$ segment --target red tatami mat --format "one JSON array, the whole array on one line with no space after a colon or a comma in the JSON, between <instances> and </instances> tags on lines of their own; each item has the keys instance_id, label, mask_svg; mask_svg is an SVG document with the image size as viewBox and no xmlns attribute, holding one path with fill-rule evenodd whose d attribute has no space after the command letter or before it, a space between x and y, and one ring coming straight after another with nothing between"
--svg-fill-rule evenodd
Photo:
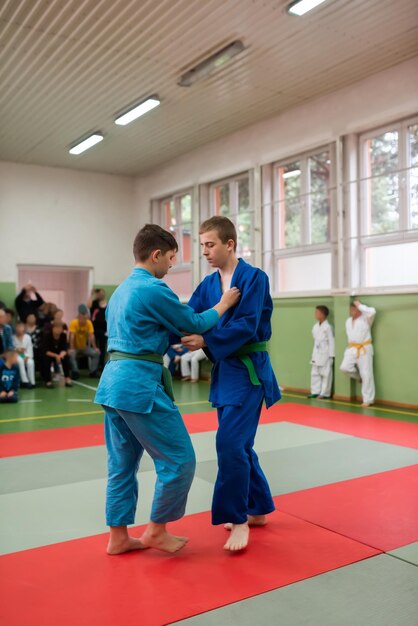
<instances>
[{"instance_id":1,"label":"red tatami mat","mask_svg":"<svg viewBox=\"0 0 418 626\"><path fill-rule=\"evenodd\" d=\"M418 464L403 468L288 494L280 497L279 502L280 510L385 552L398 548L404 545L418 541Z\"/></svg>"},{"instance_id":2,"label":"red tatami mat","mask_svg":"<svg viewBox=\"0 0 418 626\"><path fill-rule=\"evenodd\" d=\"M377 555L379 551L280 512L272 513L268 527L252 529L252 542L247 551L233 556L221 549L228 533L221 527L211 527L209 512L187 517L171 526L171 530L190 537L189 545L175 556L151 550L109 558L104 552L107 536L101 535L11 554L1 558L2 577L0 609L1 623L8 626L146 626L158 626L182 619L335 569Z\"/></svg>"},{"instance_id":3,"label":"red tatami mat","mask_svg":"<svg viewBox=\"0 0 418 626\"><path fill-rule=\"evenodd\" d=\"M286 407L286 416L281 412L279 421L287 421L341 433L357 437L418 449L418 424L360 414L355 414L334 409L308 406L294 403L281 406ZM280 406L276 405L267 412L267 418L271 412L275 413Z\"/></svg>"},{"instance_id":4,"label":"red tatami mat","mask_svg":"<svg viewBox=\"0 0 418 626\"><path fill-rule=\"evenodd\" d=\"M409 447L418 449L418 425L416 424L329 409L293 403L280 403L268 410L263 409L260 423L264 424L285 421L387 443ZM94 446L104 444L103 424L74 427L6 434L0 435L0 458L30 454ZM216 410L182 416L190 434L216 430L217 426Z\"/></svg>"}]
</instances>

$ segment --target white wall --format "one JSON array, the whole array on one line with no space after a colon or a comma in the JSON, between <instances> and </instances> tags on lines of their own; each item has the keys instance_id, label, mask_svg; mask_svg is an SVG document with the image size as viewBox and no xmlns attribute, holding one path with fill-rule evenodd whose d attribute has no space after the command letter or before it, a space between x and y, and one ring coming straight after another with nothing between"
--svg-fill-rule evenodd
<instances>
[{"instance_id":1,"label":"white wall","mask_svg":"<svg viewBox=\"0 0 418 626\"><path fill-rule=\"evenodd\" d=\"M74 171L62 169L0 162L0 282L17 282L16 264L26 264L84 266L94 268L94 282L98 284L115 284L121 281L132 268L132 243L135 231L134 220L134 178Z\"/></svg>"},{"instance_id":2,"label":"white wall","mask_svg":"<svg viewBox=\"0 0 418 626\"><path fill-rule=\"evenodd\" d=\"M149 219L149 209L150 199L201 183L212 181L328 143L338 136L360 131L411 115L418 110L418 56L331 94L291 109L277 116L250 126L191 152L162 167L157 171L136 180L135 201L138 220L142 223Z\"/></svg>"}]
</instances>

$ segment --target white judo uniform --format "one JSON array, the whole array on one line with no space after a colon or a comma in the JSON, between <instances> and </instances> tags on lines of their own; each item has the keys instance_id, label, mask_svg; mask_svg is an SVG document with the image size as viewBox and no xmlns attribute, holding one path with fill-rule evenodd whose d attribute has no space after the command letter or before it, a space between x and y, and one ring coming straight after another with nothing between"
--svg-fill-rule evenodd
<instances>
[{"instance_id":1,"label":"white judo uniform","mask_svg":"<svg viewBox=\"0 0 418 626\"><path fill-rule=\"evenodd\" d=\"M335 344L333 330L329 322L326 320L321 323L318 322L313 326L312 333L314 341L314 345L311 362L311 394L319 395L325 397L330 397L331 393L333 373L333 359L335 356Z\"/></svg>"},{"instance_id":2,"label":"white judo uniform","mask_svg":"<svg viewBox=\"0 0 418 626\"><path fill-rule=\"evenodd\" d=\"M340 367L341 371L353 378L362 382L362 393L363 403L372 404L375 399L375 388L373 370L373 347L372 342L371 329L376 313L375 308L361 304L357 307L363 315L354 320L350 316L346 321L346 331L348 342L348 346L345 351L343 360Z\"/></svg>"},{"instance_id":3,"label":"white judo uniform","mask_svg":"<svg viewBox=\"0 0 418 626\"><path fill-rule=\"evenodd\" d=\"M30 383L31 385L35 385L35 368L33 347L32 340L29 334L25 333L21 339L16 336L13 337L13 342L15 349L19 352L18 360L18 364L21 380L24 384Z\"/></svg>"},{"instance_id":4,"label":"white judo uniform","mask_svg":"<svg viewBox=\"0 0 418 626\"><path fill-rule=\"evenodd\" d=\"M181 356L181 371L182 377L188 377L190 376L192 380L199 380L199 365L201 361L207 358L205 353L202 348L192 352L187 352Z\"/></svg>"}]
</instances>

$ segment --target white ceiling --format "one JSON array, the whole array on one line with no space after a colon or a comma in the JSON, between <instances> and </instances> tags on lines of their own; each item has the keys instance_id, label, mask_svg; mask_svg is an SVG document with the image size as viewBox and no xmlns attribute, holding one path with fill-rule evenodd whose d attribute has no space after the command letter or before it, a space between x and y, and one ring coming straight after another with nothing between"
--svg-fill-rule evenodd
<instances>
[{"instance_id":1,"label":"white ceiling","mask_svg":"<svg viewBox=\"0 0 418 626\"><path fill-rule=\"evenodd\" d=\"M330 0L305 17L289 16L285 10L288 0L0 0L0 159L21 162L131 175L142 173L212 140L305 101L337 89L418 54L418 0ZM215 74L189 88L177 87L178 76L214 51L235 39L242 39L247 49ZM128 105L152 94L160 95L161 106L123 129L113 124L114 116ZM91 150L77 157L67 154L69 145L90 131L103 130L106 139Z\"/></svg>"}]
</instances>

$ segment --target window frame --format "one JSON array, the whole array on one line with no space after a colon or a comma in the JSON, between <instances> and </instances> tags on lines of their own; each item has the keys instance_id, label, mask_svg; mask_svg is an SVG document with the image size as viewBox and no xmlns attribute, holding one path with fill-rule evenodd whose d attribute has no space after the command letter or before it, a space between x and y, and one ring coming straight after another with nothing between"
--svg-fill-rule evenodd
<instances>
[{"instance_id":1,"label":"window frame","mask_svg":"<svg viewBox=\"0 0 418 626\"><path fill-rule=\"evenodd\" d=\"M281 259L291 258L326 253L331 253L331 285L330 290L307 290L302 293L309 294L331 293L335 286L335 270L334 266L337 243L336 238L337 182L336 153L336 141L331 141L300 153L287 156L271 163L271 176L272 200L270 204L270 215L266 217L266 206L263 202L264 227L266 230L266 222L272 226L272 234L271 238L272 246L271 251L263 249L263 257L272 256L269 262L272 285L272 290L275 297L296 297L303 292L295 291L285 291L280 289L278 265ZM302 188L301 227L301 244L296 246L280 247L280 198L278 169L297 160L301 165ZM308 159L327 150L329 151L331 160L329 194L330 209L329 214L329 240L321 243L310 243L311 233L311 211L310 198L312 194L309 189L309 174Z\"/></svg>"},{"instance_id":2,"label":"window frame","mask_svg":"<svg viewBox=\"0 0 418 626\"><path fill-rule=\"evenodd\" d=\"M176 221L179 216L181 220L176 223L174 234L181 233L181 236L175 236L179 246L179 250L176 257L176 263L170 271L170 274L184 272L189 270L193 272L194 254L194 230L193 207L193 188L187 188L180 191L166 195L155 200L153 202L157 203L157 208L158 220L155 220L155 215L152 216L154 223L157 221L164 228L171 232L171 224L167 225L165 213L165 203L173 201L176 213ZM191 221L182 223L181 218L181 198L190 194L191 202ZM185 224L190 225L190 262L184 262L183 245L183 227Z\"/></svg>"},{"instance_id":3,"label":"window frame","mask_svg":"<svg viewBox=\"0 0 418 626\"><path fill-rule=\"evenodd\" d=\"M411 168L410 161L410 153L408 145L408 128L418 123L418 115L400 120L396 120L391 123L369 129L359 134L357 146L358 152L358 231L360 274L360 290L387 289L402 291L411 287L409 286L391 286L379 287L367 286L367 268L366 257L368 248L411 243L418 240L418 228L411 228L411 213L410 206L411 200L409 192L410 172ZM391 131L398 131L398 168L393 172L399 175L399 229L391 232L374 234L368 232L368 221L370 208L367 203L368 189L368 182L374 176L367 176L367 141Z\"/></svg>"},{"instance_id":4,"label":"window frame","mask_svg":"<svg viewBox=\"0 0 418 626\"><path fill-rule=\"evenodd\" d=\"M253 200L253 170L249 170L244 172L214 181L209 183L208 188L209 200L209 204L208 208L210 217L217 215L215 208L215 192L216 188L227 184L229 188L230 212L227 217L234 223L237 230L238 240L240 235L238 227L239 207L239 181L248 180L249 200L249 212L251 216L251 228L253 235L250 250L250 257L247 257L255 262L256 258L256 233L255 235L257 221L256 210Z\"/></svg>"}]
</instances>

